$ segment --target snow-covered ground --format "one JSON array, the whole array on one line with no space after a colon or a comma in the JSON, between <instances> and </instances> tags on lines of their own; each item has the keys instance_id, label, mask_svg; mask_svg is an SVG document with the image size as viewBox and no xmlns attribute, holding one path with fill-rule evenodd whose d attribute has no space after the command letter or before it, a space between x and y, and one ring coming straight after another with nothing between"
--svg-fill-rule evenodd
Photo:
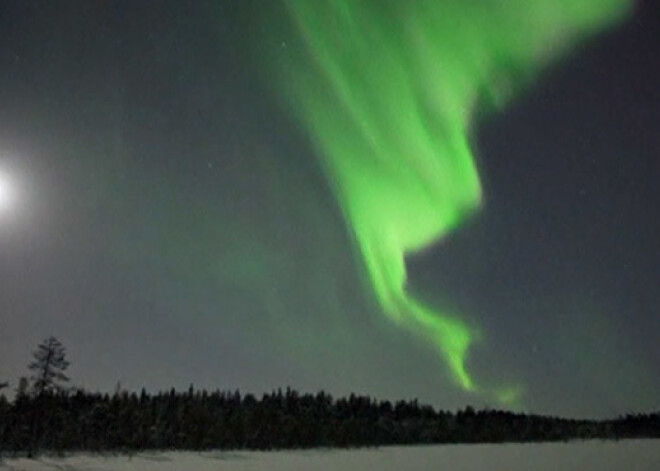
<instances>
[{"instance_id":1,"label":"snow-covered ground","mask_svg":"<svg viewBox=\"0 0 660 471\"><path fill-rule=\"evenodd\" d=\"M461 445L393 447L353 450L326 450L263 452L206 452L202 453L184 452L144 453L133 456L103 456L80 454L65 458L15 459L5 459L0 465L0 469L15 471L65 470L70 471L212 471L222 470L235 471L298 471L351 471L356 470L401 471L423 471L427 470L468 471L484 470L505 471L531 470L538 471L591 471L621 470L626 471L660 471L660 440L629 440L620 442L604 441L593 441L552 444Z\"/></svg>"}]
</instances>

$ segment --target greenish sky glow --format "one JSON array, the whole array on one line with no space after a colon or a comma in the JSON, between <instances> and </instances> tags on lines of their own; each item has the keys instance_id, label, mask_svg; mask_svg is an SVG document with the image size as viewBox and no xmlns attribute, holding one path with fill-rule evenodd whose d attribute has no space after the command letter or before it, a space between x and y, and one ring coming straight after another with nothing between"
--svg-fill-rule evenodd
<instances>
[{"instance_id":1,"label":"greenish sky glow","mask_svg":"<svg viewBox=\"0 0 660 471\"><path fill-rule=\"evenodd\" d=\"M406 291L406 254L424 249L445 236L479 208L482 194L478 171L470 145L472 120L478 109L503 106L548 61L560 57L575 42L615 22L629 10L630 2L623 0L551 0L415 1L289 0L285 3L304 46L288 48L286 59L278 65L283 87L290 105L314 141L364 263L370 284L384 313L397 324L430 341L448 367L454 382L464 390L492 395L502 402L517 402L520 388L508 388L495 392L477 382L466 368L468 350L479 336L477 330L462 319L459 313L433 308L413 299Z\"/></svg>"},{"instance_id":2,"label":"greenish sky glow","mask_svg":"<svg viewBox=\"0 0 660 471\"><path fill-rule=\"evenodd\" d=\"M53 334L68 348L71 386L112 394L118 381L128 391L220 389L260 395L281 387L342 397L353 393L383 400L414 399L444 410L495 408L575 418L606 418L660 410L660 327L659 174L660 137L660 2L640 0L182 0L92 2L3 0L0 17L0 171L7 181L12 204L0 210L0 382L9 381L5 394L12 396L37 344Z\"/></svg>"}]
</instances>

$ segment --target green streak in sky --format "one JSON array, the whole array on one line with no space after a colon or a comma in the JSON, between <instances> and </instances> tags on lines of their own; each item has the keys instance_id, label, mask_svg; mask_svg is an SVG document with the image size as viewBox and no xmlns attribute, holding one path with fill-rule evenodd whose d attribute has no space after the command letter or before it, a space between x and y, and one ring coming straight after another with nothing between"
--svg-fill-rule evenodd
<instances>
[{"instance_id":1,"label":"green streak in sky","mask_svg":"<svg viewBox=\"0 0 660 471\"><path fill-rule=\"evenodd\" d=\"M287 100L314 141L366 267L367 274L379 304L390 319L432 343L446 363L455 383L467 391L484 392L465 368L468 352L477 335L458 315L424 305L407 294L405 256L437 242L479 208L482 194L477 167L470 146L470 129L474 115L481 109L502 106L545 63L562 55L573 43L619 19L631 7L628 0L283 0L299 39L283 43L276 65ZM517 395L513 388L491 394L503 402L514 402Z\"/></svg>"}]
</instances>

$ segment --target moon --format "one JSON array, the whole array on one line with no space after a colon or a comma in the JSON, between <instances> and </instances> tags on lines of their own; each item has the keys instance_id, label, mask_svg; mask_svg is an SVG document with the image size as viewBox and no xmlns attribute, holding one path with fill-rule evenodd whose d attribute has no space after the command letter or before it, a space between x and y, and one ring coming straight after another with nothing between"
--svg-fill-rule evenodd
<instances>
[{"instance_id":1,"label":"moon","mask_svg":"<svg viewBox=\"0 0 660 471\"><path fill-rule=\"evenodd\" d=\"M8 211L13 206L15 197L15 193L10 176L0 169L0 211Z\"/></svg>"}]
</instances>

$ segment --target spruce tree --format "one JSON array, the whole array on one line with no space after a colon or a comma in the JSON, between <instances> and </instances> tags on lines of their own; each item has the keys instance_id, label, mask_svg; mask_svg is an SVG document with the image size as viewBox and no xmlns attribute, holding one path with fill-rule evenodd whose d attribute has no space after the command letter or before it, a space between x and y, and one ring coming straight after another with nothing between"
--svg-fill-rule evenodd
<instances>
[{"instance_id":1,"label":"spruce tree","mask_svg":"<svg viewBox=\"0 0 660 471\"><path fill-rule=\"evenodd\" d=\"M66 352L65 348L59 340L51 336L43 341L38 347L33 355L34 359L29 365L29 369L33 371L33 390L36 396L41 396L46 392L56 391L62 388L60 383L67 382L68 378L63 372L68 368L69 363L65 358Z\"/></svg>"}]
</instances>

